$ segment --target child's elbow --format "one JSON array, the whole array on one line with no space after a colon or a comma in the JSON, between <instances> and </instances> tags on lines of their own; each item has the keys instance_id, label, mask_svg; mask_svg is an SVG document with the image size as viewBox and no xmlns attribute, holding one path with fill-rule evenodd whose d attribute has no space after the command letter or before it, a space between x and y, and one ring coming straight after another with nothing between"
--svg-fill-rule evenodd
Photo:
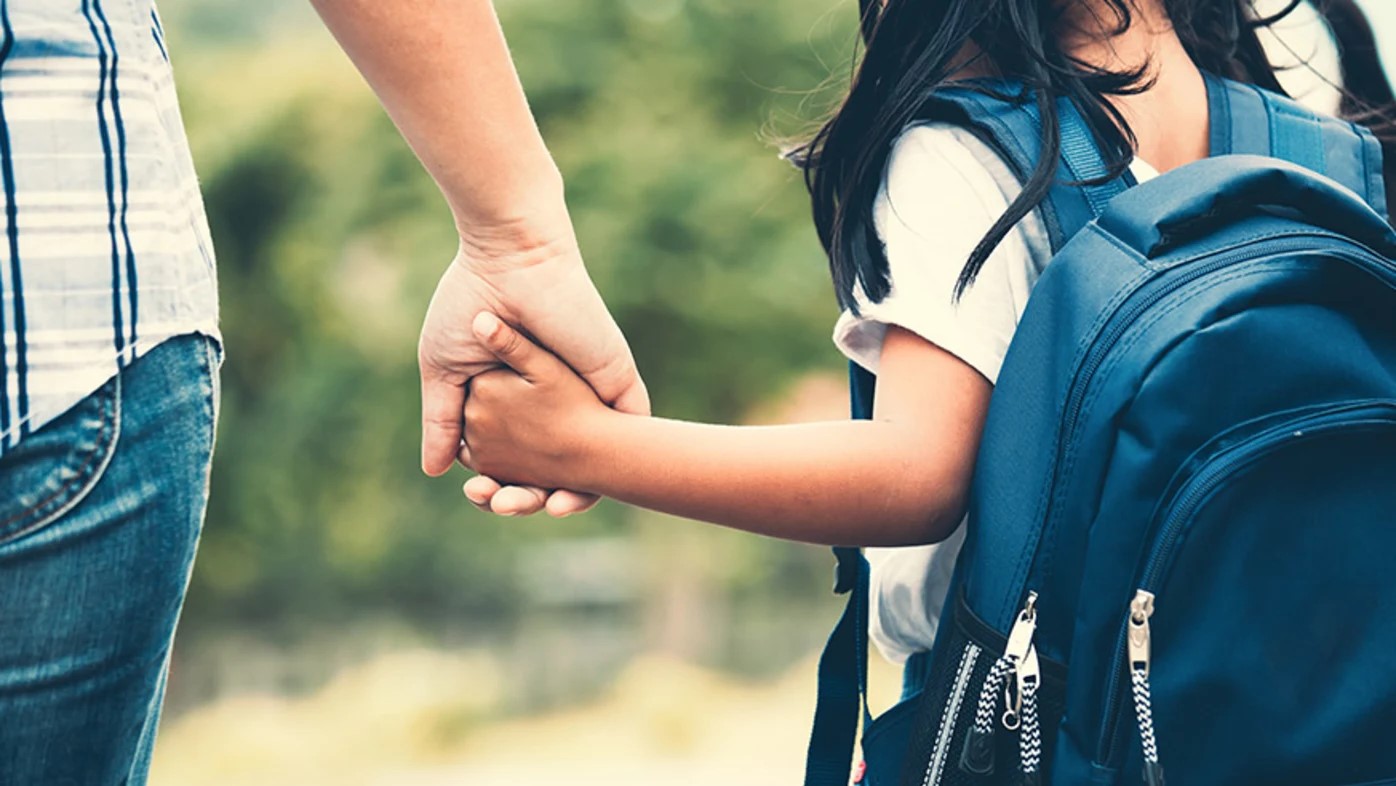
<instances>
[{"instance_id":1,"label":"child's elbow","mask_svg":"<svg viewBox=\"0 0 1396 786\"><path fill-rule=\"evenodd\" d=\"M915 546L936 544L949 538L963 522L967 505L963 495L948 495L941 493L914 494L912 499L907 499L905 507L890 528L891 542L882 545L897 546Z\"/></svg>"},{"instance_id":2,"label":"child's elbow","mask_svg":"<svg viewBox=\"0 0 1396 786\"><path fill-rule=\"evenodd\" d=\"M963 522L964 518L963 507L958 507L953 510L939 510L923 516L916 545L927 545L939 543L950 537Z\"/></svg>"}]
</instances>

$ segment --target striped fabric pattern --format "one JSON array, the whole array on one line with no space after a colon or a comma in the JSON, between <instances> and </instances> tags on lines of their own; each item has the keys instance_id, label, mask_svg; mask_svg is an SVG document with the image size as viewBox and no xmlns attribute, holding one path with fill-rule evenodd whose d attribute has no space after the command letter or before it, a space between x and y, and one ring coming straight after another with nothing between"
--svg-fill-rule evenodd
<instances>
[{"instance_id":1,"label":"striped fabric pattern","mask_svg":"<svg viewBox=\"0 0 1396 786\"><path fill-rule=\"evenodd\" d=\"M217 292L212 245L192 161L182 125L160 19L151 0L0 0L0 205L0 420L0 455L104 384L124 367L168 338L197 331L217 338Z\"/></svg>"}]
</instances>

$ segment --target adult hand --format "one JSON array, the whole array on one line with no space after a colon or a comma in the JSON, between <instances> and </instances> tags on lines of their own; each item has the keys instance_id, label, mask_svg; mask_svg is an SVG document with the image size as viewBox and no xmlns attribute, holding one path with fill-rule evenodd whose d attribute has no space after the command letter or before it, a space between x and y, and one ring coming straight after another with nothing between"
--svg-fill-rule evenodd
<instances>
[{"instance_id":1,"label":"adult hand","mask_svg":"<svg viewBox=\"0 0 1396 786\"><path fill-rule=\"evenodd\" d=\"M459 454L464 430L470 426L462 420L469 378L499 365L494 355L474 335L471 325L475 316L485 310L516 326L568 363L608 405L626 412L649 414L649 400L627 343L588 276L565 212L553 220L463 229L460 251L441 279L426 315L419 345L423 403L422 467L432 477L446 473ZM544 508L555 517L579 512L594 505L597 498L561 490L549 494L536 488L502 486L493 479L481 476L467 482L466 495L478 506L505 515L528 515Z\"/></svg>"},{"instance_id":2,"label":"adult hand","mask_svg":"<svg viewBox=\"0 0 1396 786\"><path fill-rule=\"evenodd\" d=\"M423 467L431 476L447 472L461 444L463 403L469 378L495 363L471 334L471 319L486 309L531 334L580 373L604 401L624 411L648 412L648 400L627 346L582 265L563 200L562 181L529 110L491 0L415 0L400 4L373 0L311 0L329 28L372 87L392 119L441 190L461 230L461 252L443 276L426 318L419 348L424 408ZM539 490L503 489L484 479L472 483L472 500L501 513L530 513L542 508L545 494ZM595 501L556 493L547 501L550 512L564 514L586 508Z\"/></svg>"}]
</instances>

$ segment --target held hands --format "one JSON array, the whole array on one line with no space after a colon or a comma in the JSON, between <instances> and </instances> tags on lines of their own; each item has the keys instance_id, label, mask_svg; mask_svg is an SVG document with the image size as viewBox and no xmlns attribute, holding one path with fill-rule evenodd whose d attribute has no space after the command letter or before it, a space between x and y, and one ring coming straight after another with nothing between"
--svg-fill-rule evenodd
<instances>
[{"instance_id":1,"label":"held hands","mask_svg":"<svg viewBox=\"0 0 1396 786\"><path fill-rule=\"evenodd\" d=\"M499 362L472 331L470 319L485 310L525 329L577 371L599 398L619 411L648 415L649 399L624 338L587 274L564 212L554 219L521 225L475 225L471 233L462 232L461 251L441 279L426 316L419 345L423 406L422 468L433 477L446 473L457 458L462 438L466 388L471 378L497 366ZM502 486L485 473L467 483L467 494L476 505L501 514L528 515L545 508L555 517L580 512L595 504L596 497L562 490L550 494L538 488Z\"/></svg>"},{"instance_id":2,"label":"held hands","mask_svg":"<svg viewBox=\"0 0 1396 786\"><path fill-rule=\"evenodd\" d=\"M489 371L472 377L464 410L466 426L461 461L484 475L543 488L584 488L588 452L609 418L618 417L570 367L489 312L481 312L471 325L478 342L508 368ZM476 502L470 485L465 492Z\"/></svg>"}]
</instances>

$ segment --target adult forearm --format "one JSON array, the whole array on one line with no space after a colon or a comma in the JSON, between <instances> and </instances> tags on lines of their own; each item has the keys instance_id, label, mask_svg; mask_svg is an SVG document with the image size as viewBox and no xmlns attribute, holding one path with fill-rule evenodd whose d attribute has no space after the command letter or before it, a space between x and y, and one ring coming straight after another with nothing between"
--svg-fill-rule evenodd
<instances>
[{"instance_id":1,"label":"adult forearm","mask_svg":"<svg viewBox=\"0 0 1396 786\"><path fill-rule=\"evenodd\" d=\"M490 0L310 0L380 99L382 104L445 195L464 234L485 233L480 242L489 242L499 235L534 235L539 224L554 222L568 233L560 176L544 144L528 106ZM546 231L536 242L556 242Z\"/></svg>"},{"instance_id":2,"label":"adult forearm","mask_svg":"<svg viewBox=\"0 0 1396 786\"><path fill-rule=\"evenodd\" d=\"M963 480L937 476L932 446L920 444L907 428L883 421L848 421L769 427L728 427L616 414L607 426L608 436L574 463L577 486L638 506L784 539L835 545L905 545L934 542L948 536L959 520L964 502L954 490L964 488Z\"/></svg>"}]
</instances>

